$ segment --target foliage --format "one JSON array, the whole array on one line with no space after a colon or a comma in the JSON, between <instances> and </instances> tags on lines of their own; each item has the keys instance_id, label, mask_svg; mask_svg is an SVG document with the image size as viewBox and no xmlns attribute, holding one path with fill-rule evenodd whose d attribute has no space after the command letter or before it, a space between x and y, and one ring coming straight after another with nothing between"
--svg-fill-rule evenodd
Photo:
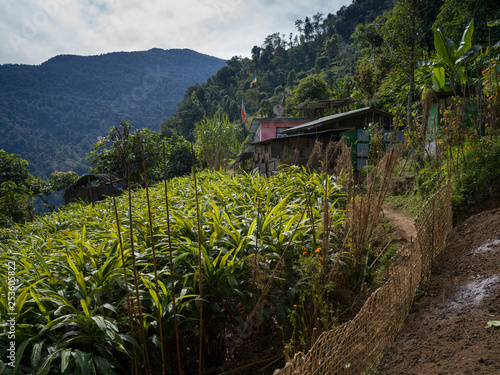
<instances>
[{"instance_id":1,"label":"foliage","mask_svg":"<svg viewBox=\"0 0 500 375\"><path fill-rule=\"evenodd\" d=\"M239 123L231 122L226 114L219 113L212 118L205 118L196 124L194 132L195 136L195 145L200 154L200 159L211 169L220 170L224 170L228 169L231 159L235 159L243 149L247 139L243 139L244 129Z\"/></svg>"},{"instance_id":2,"label":"foliage","mask_svg":"<svg viewBox=\"0 0 500 375\"><path fill-rule=\"evenodd\" d=\"M407 78L409 84L407 98L407 110L406 123L411 127L415 68L416 63L421 51L419 36L424 34L422 27L421 9L426 6L427 1L415 0L399 0L391 12L382 30L388 53L395 68L402 70Z\"/></svg>"},{"instance_id":3,"label":"foliage","mask_svg":"<svg viewBox=\"0 0 500 375\"><path fill-rule=\"evenodd\" d=\"M36 196L41 199L46 207L53 211L55 207L50 202L50 197L55 195L59 192L61 192L67 188L72 184L77 181L79 177L74 171L64 172L57 171L50 174L50 179L46 180L39 178L32 178L30 182L32 193L35 197Z\"/></svg>"},{"instance_id":4,"label":"foliage","mask_svg":"<svg viewBox=\"0 0 500 375\"><path fill-rule=\"evenodd\" d=\"M309 76L301 80L298 86L294 90L294 96L288 103L289 112L298 104L302 102L312 102L322 100L327 100L331 98L332 92L325 80L321 76L317 75L309 75Z\"/></svg>"},{"instance_id":5,"label":"foliage","mask_svg":"<svg viewBox=\"0 0 500 375\"><path fill-rule=\"evenodd\" d=\"M466 80L466 71L465 66L467 61L472 59L482 48L478 45L472 46L472 37L474 29L474 21L471 19L464 31L460 44L457 48L453 42L444 36L439 28L434 34L434 40L437 56L437 62L433 64L433 71L432 80L435 91L451 91L456 95L461 92L460 88L465 86Z\"/></svg>"},{"instance_id":6,"label":"foliage","mask_svg":"<svg viewBox=\"0 0 500 375\"><path fill-rule=\"evenodd\" d=\"M32 178L28 171L28 162L18 157L14 154L9 154L3 150L0 150L0 226L4 226L16 222L22 221L29 216L27 209L28 199L30 195L30 183Z\"/></svg>"},{"instance_id":7,"label":"foliage","mask_svg":"<svg viewBox=\"0 0 500 375\"><path fill-rule=\"evenodd\" d=\"M199 316L200 307L197 260L199 241L203 257L204 361L207 367L219 365L224 362L227 351L239 352L237 343L241 337L251 341L263 327L270 332L276 329L274 316L283 328L287 321L282 319L297 303L301 291L295 291L297 252L304 247L310 248L322 234L318 228L321 220L321 197L327 197L336 222L341 225L344 213L340 208L343 192L335 177L319 175L296 168L290 168L271 179L246 175L231 177L225 173L203 172L197 176L200 201L201 238L198 236L193 181L188 177L174 178L168 182L171 214L165 215L165 197L162 184L150 189L151 209L157 256L159 295L154 288L154 271L145 190L132 193L133 227L129 226L127 197L117 199L118 223L115 218L112 199L89 205L73 204L34 222L0 230L2 261L0 268L0 318L6 323L9 311L6 296L8 264L12 261L16 266L16 340L18 347L17 374L76 373L86 373L86 368L94 368L96 373L125 373L128 360L134 351L141 357L138 332L132 333L129 325L120 241L117 230L121 228L124 261L130 285L134 277L130 238L134 241L134 252L138 266L139 297L144 311L143 322L151 364L159 367L158 311L161 307L163 334L166 347L175 345L172 302L176 298L178 326L183 348L182 358L187 372L192 372L190 366L198 352ZM257 319L249 326L244 324L253 309L260 293L268 293L266 308L257 312ZM333 263L340 250L337 239L333 238L325 265ZM166 227L170 217L173 270L168 263L169 239ZM6 348L7 331L0 333L0 348ZM174 363L175 353L167 352L166 364ZM310 196L311 207L307 214L301 214ZM175 290L171 289L167 279L173 274ZM179 372L173 366L168 373ZM264 288L272 280L271 289Z\"/></svg>"},{"instance_id":8,"label":"foliage","mask_svg":"<svg viewBox=\"0 0 500 375\"><path fill-rule=\"evenodd\" d=\"M454 190L452 198L454 213L457 218L461 218L465 214L472 208L480 202L497 201L500 199L500 191L498 187L500 186L500 138L498 134L492 135L485 134L481 136L480 132L473 132L464 144L464 148L461 162L458 165L457 171L452 176L452 181L454 184Z\"/></svg>"},{"instance_id":9,"label":"foliage","mask_svg":"<svg viewBox=\"0 0 500 375\"><path fill-rule=\"evenodd\" d=\"M489 30L486 23L493 20L500 19L500 10L498 6L498 2L494 0L478 0L472 1L450 0L445 0L435 21L433 28L435 30L439 29L453 41L457 44L462 35L463 31L472 18L476 21L475 43L487 44L490 38L497 41L500 40L500 28Z\"/></svg>"},{"instance_id":10,"label":"foliage","mask_svg":"<svg viewBox=\"0 0 500 375\"><path fill-rule=\"evenodd\" d=\"M187 89L192 85L204 82L226 64L225 60L184 49L174 49L168 50L152 49L148 51L111 53L94 56L79 56L67 55L55 57L39 65L34 66L7 64L0 66L0 149L21 154L30 163L29 171L35 176L47 179L54 170L72 170L79 174L86 173L89 167L84 155L91 150L96 137L106 132L106 125L119 123L124 117L130 119L132 124L156 130L164 119L175 112Z\"/></svg>"},{"instance_id":11,"label":"foliage","mask_svg":"<svg viewBox=\"0 0 500 375\"><path fill-rule=\"evenodd\" d=\"M31 220L35 214L34 201L35 198L40 198L49 209L54 210L47 199L52 195L64 189L78 179L78 175L72 171L68 172L53 172L49 180L45 180L33 177L28 171L28 162L18 157L14 154L8 154L4 150L0 150L0 226L4 226L9 225L15 222L21 222L25 220Z\"/></svg>"},{"instance_id":12,"label":"foliage","mask_svg":"<svg viewBox=\"0 0 500 375\"><path fill-rule=\"evenodd\" d=\"M104 138L100 137L94 147L93 151L86 155L92 167L90 173L111 173L128 181L130 171L130 178L133 183L142 183L144 179L143 161L145 164L149 180L158 181L163 178L163 143L166 147L167 179L190 172L192 160L189 143L175 133L172 137L161 140L159 132L151 132L148 128L139 129L132 133L129 121L122 121L119 127L110 127L108 135Z\"/></svg>"}]
</instances>

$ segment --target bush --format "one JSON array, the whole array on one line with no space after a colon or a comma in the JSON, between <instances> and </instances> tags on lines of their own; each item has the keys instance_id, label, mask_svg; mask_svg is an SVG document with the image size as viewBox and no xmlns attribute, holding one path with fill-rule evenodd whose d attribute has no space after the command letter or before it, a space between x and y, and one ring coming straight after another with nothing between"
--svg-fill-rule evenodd
<instances>
[{"instance_id":1,"label":"bush","mask_svg":"<svg viewBox=\"0 0 500 375\"><path fill-rule=\"evenodd\" d=\"M453 175L452 180L454 184L454 190L452 201L454 213L457 218L462 217L476 205L482 204L500 198L500 137L497 135L491 137L483 136L478 136L474 139L466 143L462 162L459 167L457 173Z\"/></svg>"}]
</instances>

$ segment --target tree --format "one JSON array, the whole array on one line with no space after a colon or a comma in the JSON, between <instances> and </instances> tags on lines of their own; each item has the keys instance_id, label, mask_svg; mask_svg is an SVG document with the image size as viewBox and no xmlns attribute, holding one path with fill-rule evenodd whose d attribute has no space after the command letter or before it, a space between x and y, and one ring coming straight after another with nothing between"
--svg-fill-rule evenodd
<instances>
[{"instance_id":1,"label":"tree","mask_svg":"<svg viewBox=\"0 0 500 375\"><path fill-rule=\"evenodd\" d=\"M407 99L407 112L406 119L408 125L411 125L412 117L412 112L415 70L416 64L419 59L420 54L419 35L422 35L422 27L421 10L425 5L425 1L421 0L399 0L395 7L391 12L382 30L386 47L390 50L390 55L394 64L405 73L409 81L409 87Z\"/></svg>"},{"instance_id":2,"label":"tree","mask_svg":"<svg viewBox=\"0 0 500 375\"><path fill-rule=\"evenodd\" d=\"M122 121L119 127L110 127L108 135L104 138L99 137L98 141L91 152L87 154L87 158L93 167L89 172L96 173L111 173L128 181L130 167L130 178L132 182L141 183L144 179L143 161L145 162L148 178L153 181L160 181L163 177L163 142L167 150L167 178L181 175L189 172L192 164L189 143L183 138L175 134L168 138L161 138L159 132L153 132L148 129L139 129L132 133L130 123L126 121Z\"/></svg>"},{"instance_id":3,"label":"tree","mask_svg":"<svg viewBox=\"0 0 500 375\"><path fill-rule=\"evenodd\" d=\"M317 75L311 75L300 81L297 87L294 91L294 99L297 104L301 102L323 100L327 100L331 98L331 91L326 82L321 76Z\"/></svg>"},{"instance_id":4,"label":"tree","mask_svg":"<svg viewBox=\"0 0 500 375\"><path fill-rule=\"evenodd\" d=\"M0 226L5 226L15 222L20 222L27 218L29 214L29 210L28 201L31 194L30 183L32 177L27 169L29 163L13 154L8 154L5 150L0 150Z\"/></svg>"},{"instance_id":5,"label":"tree","mask_svg":"<svg viewBox=\"0 0 500 375\"><path fill-rule=\"evenodd\" d=\"M28 171L28 162L14 154L9 154L3 150L0 150L0 227L14 223L32 219L34 214L32 202L34 197L39 197L52 211L52 208L46 198L56 191L63 190L77 179L78 175L73 172L53 172L48 182L40 178L34 178Z\"/></svg>"},{"instance_id":6,"label":"tree","mask_svg":"<svg viewBox=\"0 0 500 375\"><path fill-rule=\"evenodd\" d=\"M72 184L79 178L78 174L72 171L66 172L56 171L51 174L49 180L44 180L40 178L32 178L31 183L31 190L33 195L41 199L46 207L53 212L55 207L49 201L49 197L55 193L64 190Z\"/></svg>"}]
</instances>

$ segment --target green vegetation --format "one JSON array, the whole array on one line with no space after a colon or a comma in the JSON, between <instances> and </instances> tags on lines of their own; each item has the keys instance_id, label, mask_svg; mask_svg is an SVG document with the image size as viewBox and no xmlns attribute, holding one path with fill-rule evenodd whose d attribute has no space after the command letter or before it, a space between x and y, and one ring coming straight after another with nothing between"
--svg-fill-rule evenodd
<instances>
[{"instance_id":1,"label":"green vegetation","mask_svg":"<svg viewBox=\"0 0 500 375\"><path fill-rule=\"evenodd\" d=\"M28 162L20 158L13 154L9 154L3 150L0 151L0 227L8 226L16 222L22 222L26 220L33 220L36 213L33 206L33 200L37 197L41 199L49 209L53 209L47 200L49 196L65 188L75 181L79 177L73 172L64 173L55 171L47 181L38 178L34 178L28 171Z\"/></svg>"},{"instance_id":2,"label":"green vegetation","mask_svg":"<svg viewBox=\"0 0 500 375\"><path fill-rule=\"evenodd\" d=\"M298 298L304 298L304 293L294 285L307 266L298 262L305 248L313 261L321 263L315 269L329 269L341 256L339 238L331 237L327 257L315 257L314 243L323 236L320 226L322 205L314 203L325 196L332 202L331 213L334 226L345 222L342 207L343 192L335 177L329 177L328 191L324 192L325 176L290 168L272 179L250 176L229 177L226 173L203 172L198 177L201 238L198 234L193 182L188 176L169 180L169 217L165 210L165 195L161 184L150 191L154 240L156 244L156 264L153 264L152 245L147 217L146 190L139 190L132 195L133 228L128 222L128 198L122 197L117 201L118 223L115 218L112 199L93 205L74 204L33 223L1 230L0 235L2 250L5 255L0 271L2 275L0 313L3 322L7 322L9 310L6 297L7 263L15 262L19 294L16 300L16 339L19 349L16 374L30 373L35 369L37 374L76 372L86 373L85 365L99 373L122 373L132 353L149 355L150 366L158 368L160 361L157 315L160 308L165 345L172 348L175 343L172 302L175 295L177 310L177 325L181 339L182 362L188 372L198 353L199 309L203 299L203 361L206 368L222 365L228 350L239 356L245 350L239 341L243 334L246 343L263 329L277 333L280 326L285 336L278 335L278 342L291 340L286 317L294 311ZM131 331L127 309L127 287L133 301L142 305L146 343L142 344L140 333ZM263 294L267 301L263 309L256 312L259 321L253 326L242 329ZM202 252L203 295L199 294L198 241ZM139 296L134 293L134 256L138 274ZM155 290L154 266L158 269L159 294ZM125 263L129 284L124 283L122 258ZM175 352L168 351L166 364L175 359ZM169 239L173 258L173 270L169 264ZM319 314L327 329L333 322ZM172 274L176 291L171 289L169 279ZM3 374L10 374L8 367Z\"/></svg>"},{"instance_id":3,"label":"green vegetation","mask_svg":"<svg viewBox=\"0 0 500 375\"><path fill-rule=\"evenodd\" d=\"M393 205L414 214L447 178L453 185L453 209L457 221L479 204L487 205L500 199L499 26L500 11L485 0L475 2L478 9L492 9L481 15L453 0L441 1L402 0L398 2L359 0L324 19L321 13L296 23L299 36L269 35L262 47L254 46L251 59L233 58L205 83L189 87L176 113L162 124L161 133L143 129L134 131L126 120L98 141L87 157L96 172L111 172L141 185L145 168L150 181L161 182L150 189L139 188L126 196L89 205L74 204L24 224L15 223L32 219L28 205L32 197L48 194L77 177L74 173L55 173L47 183L28 174L28 162L1 150L0 155L0 247L4 261L0 266L0 317L4 323L15 311L17 359L7 367L7 330L0 334L0 374L97 374L146 373L164 367L167 373L195 373L199 367L209 372L228 370L270 348L271 359L280 356L285 345L294 352L307 351L316 336L356 313L355 304L367 290L384 282L396 252L379 217L393 174L402 186L389 200ZM302 101L344 97L353 96L353 108L370 105L392 111L396 128L405 130L404 146L387 148L378 124L371 125L370 166L362 173L363 183L353 187L352 153L341 143L325 154L338 156L336 168L345 174L335 175L288 166L271 178L245 174L229 175L230 163L244 150L247 130L240 119L241 102L252 116L271 116L274 104L285 104L286 116L295 116L294 105ZM14 264L17 289L14 306L8 296L8 277ZM193 149L197 157L196 166L209 168L185 177L193 166ZM443 18L448 12L461 13L454 21ZM333 161L321 160L325 170ZM248 85L255 75L257 84Z\"/></svg>"},{"instance_id":4,"label":"green vegetation","mask_svg":"<svg viewBox=\"0 0 500 375\"><path fill-rule=\"evenodd\" d=\"M144 52L119 52L93 56L60 55L37 66L17 65L10 64L0 65L0 148L10 153L16 153L29 162L29 170L35 177L48 178L53 171L74 171L79 174L84 174L89 166L85 159L85 154L91 151L98 137L106 134L108 125L118 124L124 119L129 119L134 128L147 128L157 132L162 121L176 111L177 105L190 85L204 82L226 64L224 60L188 50L171 49L173 50L152 49Z\"/></svg>"},{"instance_id":5,"label":"green vegetation","mask_svg":"<svg viewBox=\"0 0 500 375\"><path fill-rule=\"evenodd\" d=\"M244 144L248 141L248 137L244 138L245 130L243 126L235 122L231 123L226 115L218 114L211 119L205 118L196 124L194 132L195 138L195 146L199 153L200 160L210 169L221 170L227 170L241 152L242 152L248 147Z\"/></svg>"},{"instance_id":6,"label":"green vegetation","mask_svg":"<svg viewBox=\"0 0 500 375\"><path fill-rule=\"evenodd\" d=\"M132 182L142 184L144 180L144 173L143 162L145 163L146 171L149 179L153 181L161 181L164 177L163 161L165 156L166 166L166 177L171 178L188 173L192 166L192 156L190 144L183 138L175 134L168 138L161 139L160 134L145 128L131 132L131 126L129 121L122 121L119 126L109 127L109 134L105 137L99 137L94 149L87 155L87 159L92 166L89 173L111 173L128 181L129 177Z\"/></svg>"}]
</instances>

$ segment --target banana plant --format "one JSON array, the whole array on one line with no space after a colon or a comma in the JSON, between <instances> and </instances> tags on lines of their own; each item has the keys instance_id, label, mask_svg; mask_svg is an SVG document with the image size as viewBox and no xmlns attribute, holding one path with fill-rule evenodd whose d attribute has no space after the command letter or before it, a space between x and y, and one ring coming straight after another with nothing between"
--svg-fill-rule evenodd
<instances>
[{"instance_id":1,"label":"banana plant","mask_svg":"<svg viewBox=\"0 0 500 375\"><path fill-rule=\"evenodd\" d=\"M457 95L457 85L464 86L466 82L466 63L476 56L483 46L479 45L472 45L472 37L474 29L474 20L471 19L465 29L458 47L456 47L454 42L445 36L439 28L434 33L434 44L438 60L434 63L424 63L421 65L432 65L432 81L434 90L437 91L453 92L454 95Z\"/></svg>"}]
</instances>

